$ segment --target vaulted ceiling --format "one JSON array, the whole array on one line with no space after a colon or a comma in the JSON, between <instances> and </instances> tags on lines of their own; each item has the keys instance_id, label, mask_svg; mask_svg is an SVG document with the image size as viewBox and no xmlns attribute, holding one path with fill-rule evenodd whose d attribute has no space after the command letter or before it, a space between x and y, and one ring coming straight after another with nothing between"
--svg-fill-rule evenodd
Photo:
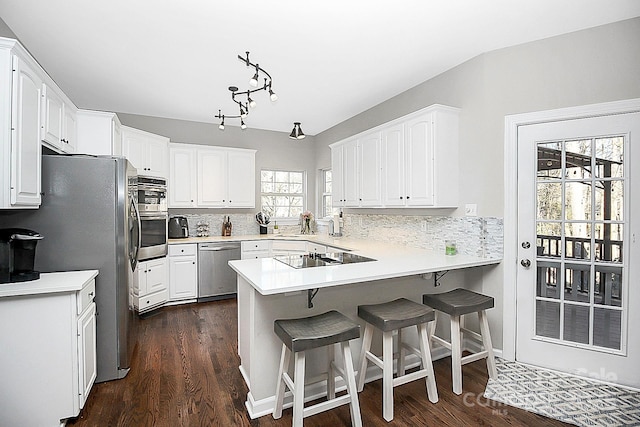
<instances>
[{"instance_id":1,"label":"vaulted ceiling","mask_svg":"<svg viewBox=\"0 0 640 427\"><path fill-rule=\"evenodd\" d=\"M294 121L302 122L305 133L314 135L383 101L484 52L634 17L640 15L640 0L412 0L382 1L376 0L270 1L170 0L0 0L0 16L78 107L204 122L219 122L214 117L220 108L223 114L237 114L238 108L231 100L229 86L234 85L245 91L253 71L236 57L250 51L250 59L270 73L278 100L272 104L267 93L254 93L258 105L246 119L248 127L289 132ZM238 121L228 120L226 125L239 125Z\"/></svg>"}]
</instances>

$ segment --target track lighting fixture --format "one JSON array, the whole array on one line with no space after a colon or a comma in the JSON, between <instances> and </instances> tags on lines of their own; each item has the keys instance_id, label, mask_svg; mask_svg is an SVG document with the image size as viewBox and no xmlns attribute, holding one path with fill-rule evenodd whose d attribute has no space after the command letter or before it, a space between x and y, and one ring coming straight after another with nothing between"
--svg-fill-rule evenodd
<instances>
[{"instance_id":1,"label":"track lighting fixture","mask_svg":"<svg viewBox=\"0 0 640 427\"><path fill-rule=\"evenodd\" d=\"M300 140L305 138L305 135L302 130L300 126L300 122L294 122L294 126L290 135L288 136L292 139L296 139Z\"/></svg>"},{"instance_id":2,"label":"track lighting fixture","mask_svg":"<svg viewBox=\"0 0 640 427\"><path fill-rule=\"evenodd\" d=\"M249 81L249 87L255 88L240 92L237 86L231 86L228 88L231 92L232 101L239 106L239 115L222 115L221 111L214 117L222 120L218 128L224 131L224 119L241 119L241 127L243 130L247 127L244 121L249 112L249 108L254 109L257 105L256 101L251 98L251 94L263 90L268 92L272 102L277 101L278 97L272 89L272 79L268 72L267 72L257 64L250 63L249 54L247 50L245 57L238 55L238 59L245 63L246 67L255 67L255 72L253 76ZM258 81L262 73L265 77L263 86L258 87ZM246 100L244 103L236 98L246 96Z\"/></svg>"}]
</instances>

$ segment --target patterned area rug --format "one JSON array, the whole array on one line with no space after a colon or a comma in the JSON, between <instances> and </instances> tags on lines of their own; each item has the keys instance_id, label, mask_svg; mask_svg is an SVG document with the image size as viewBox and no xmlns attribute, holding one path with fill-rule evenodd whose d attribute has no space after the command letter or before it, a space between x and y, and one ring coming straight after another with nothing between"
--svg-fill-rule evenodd
<instances>
[{"instance_id":1,"label":"patterned area rug","mask_svg":"<svg viewBox=\"0 0 640 427\"><path fill-rule=\"evenodd\" d=\"M498 378L489 380L483 397L578 426L640 426L640 392L622 387L609 385L583 378L542 369L533 368L523 364L496 359Z\"/></svg>"}]
</instances>

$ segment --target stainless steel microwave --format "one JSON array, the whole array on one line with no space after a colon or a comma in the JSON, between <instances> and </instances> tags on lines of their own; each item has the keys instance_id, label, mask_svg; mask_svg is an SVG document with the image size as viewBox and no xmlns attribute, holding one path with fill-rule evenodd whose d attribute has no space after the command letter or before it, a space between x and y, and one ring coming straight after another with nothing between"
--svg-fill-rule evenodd
<instances>
[{"instance_id":1,"label":"stainless steel microwave","mask_svg":"<svg viewBox=\"0 0 640 427\"><path fill-rule=\"evenodd\" d=\"M167 213L167 184L165 178L142 176L138 176L138 205L141 216L146 214L144 213Z\"/></svg>"}]
</instances>

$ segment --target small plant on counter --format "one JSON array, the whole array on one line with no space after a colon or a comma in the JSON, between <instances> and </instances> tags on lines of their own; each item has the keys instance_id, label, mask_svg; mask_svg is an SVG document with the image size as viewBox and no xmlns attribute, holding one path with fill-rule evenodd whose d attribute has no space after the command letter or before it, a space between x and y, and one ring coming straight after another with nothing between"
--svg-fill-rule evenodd
<instances>
[{"instance_id":1,"label":"small plant on counter","mask_svg":"<svg viewBox=\"0 0 640 427\"><path fill-rule=\"evenodd\" d=\"M301 233L304 234L311 234L311 222L313 219L313 215L311 212L307 210L301 214L302 221L301 222Z\"/></svg>"}]
</instances>

